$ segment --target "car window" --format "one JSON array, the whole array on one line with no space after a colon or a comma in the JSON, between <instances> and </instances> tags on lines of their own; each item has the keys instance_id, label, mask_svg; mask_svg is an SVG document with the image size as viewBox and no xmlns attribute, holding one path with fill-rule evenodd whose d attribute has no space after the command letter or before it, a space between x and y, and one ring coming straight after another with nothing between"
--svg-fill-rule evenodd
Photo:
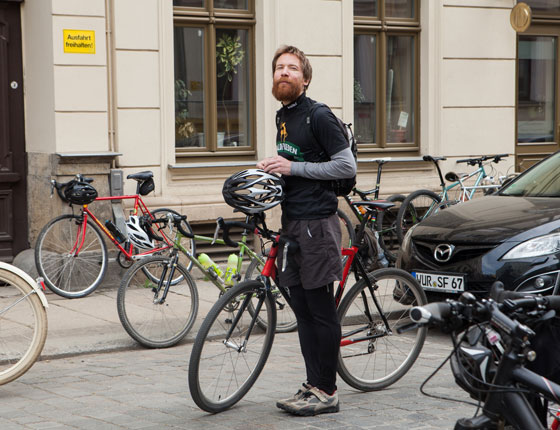
<instances>
[{"instance_id":1,"label":"car window","mask_svg":"<svg viewBox=\"0 0 560 430\"><path fill-rule=\"evenodd\" d=\"M533 167L517 178L500 192L501 195L535 197L560 197L560 151L547 158Z\"/></svg>"}]
</instances>

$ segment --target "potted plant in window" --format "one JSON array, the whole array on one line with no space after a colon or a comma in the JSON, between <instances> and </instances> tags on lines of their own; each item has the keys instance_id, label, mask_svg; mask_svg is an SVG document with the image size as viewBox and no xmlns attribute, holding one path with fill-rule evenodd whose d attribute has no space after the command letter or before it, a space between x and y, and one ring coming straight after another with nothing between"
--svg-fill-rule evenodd
<instances>
[{"instance_id":1,"label":"potted plant in window","mask_svg":"<svg viewBox=\"0 0 560 430\"><path fill-rule=\"evenodd\" d=\"M225 77L226 79L222 91L222 102L226 118L226 136L230 138L230 124L228 108L225 102L226 91L228 86L232 81L235 74L237 74L238 68L244 58L245 54L239 36L232 36L226 33L224 33L217 42L216 47L216 52L218 68L217 76L218 78Z\"/></svg>"},{"instance_id":2,"label":"potted plant in window","mask_svg":"<svg viewBox=\"0 0 560 430\"><path fill-rule=\"evenodd\" d=\"M188 100L189 96L192 94L185 83L182 79L175 79L175 128L176 142L180 142L183 141L188 146L192 146L184 141L189 141L195 136L195 128L193 122L189 119Z\"/></svg>"}]
</instances>

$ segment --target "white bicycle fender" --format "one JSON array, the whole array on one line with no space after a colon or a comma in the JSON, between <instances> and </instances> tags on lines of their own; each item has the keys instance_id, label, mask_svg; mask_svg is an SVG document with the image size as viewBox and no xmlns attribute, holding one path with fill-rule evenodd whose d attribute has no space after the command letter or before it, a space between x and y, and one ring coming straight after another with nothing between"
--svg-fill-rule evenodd
<instances>
[{"instance_id":1,"label":"white bicycle fender","mask_svg":"<svg viewBox=\"0 0 560 430\"><path fill-rule=\"evenodd\" d=\"M48 308L48 303L46 297L41 288L33 278L25 272L17 267L7 263L0 261L0 269L4 269L13 273L23 279L31 285L36 292L40 299L42 304L43 304L44 308Z\"/></svg>"}]
</instances>

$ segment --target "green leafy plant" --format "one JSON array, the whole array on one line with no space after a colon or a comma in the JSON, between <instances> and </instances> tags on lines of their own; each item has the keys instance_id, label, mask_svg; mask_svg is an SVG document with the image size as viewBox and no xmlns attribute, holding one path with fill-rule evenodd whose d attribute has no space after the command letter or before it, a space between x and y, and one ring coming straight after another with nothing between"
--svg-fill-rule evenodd
<instances>
[{"instance_id":1,"label":"green leafy plant","mask_svg":"<svg viewBox=\"0 0 560 430\"><path fill-rule=\"evenodd\" d=\"M234 74L237 74L238 67L242 62L245 56L245 53L239 36L232 36L226 33L224 33L217 42L216 47L216 52L218 68L217 78L226 77L226 82L223 87L222 94L222 102L226 116L226 132L229 137L230 134L230 125L228 109L225 103L225 95L228 84L232 82Z\"/></svg>"},{"instance_id":2,"label":"green leafy plant","mask_svg":"<svg viewBox=\"0 0 560 430\"><path fill-rule=\"evenodd\" d=\"M187 87L186 83L181 79L175 79L175 111L176 133L177 136L183 138L187 138L193 135L195 131L193 123L189 120L188 99L192 94L190 90Z\"/></svg>"}]
</instances>

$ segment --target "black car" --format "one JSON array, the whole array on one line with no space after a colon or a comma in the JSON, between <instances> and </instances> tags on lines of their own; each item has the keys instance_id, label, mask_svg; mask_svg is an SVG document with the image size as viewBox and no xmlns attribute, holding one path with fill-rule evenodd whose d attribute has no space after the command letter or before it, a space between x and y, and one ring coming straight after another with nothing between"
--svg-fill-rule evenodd
<instances>
[{"instance_id":1,"label":"black car","mask_svg":"<svg viewBox=\"0 0 560 430\"><path fill-rule=\"evenodd\" d=\"M485 296L495 280L503 281L505 289L546 294L560 294L560 151L543 160L516 178L495 194L455 205L429 217L411 228L404 239L397 265L413 274L424 288L430 300L437 300L467 291L479 296Z\"/></svg>"}]
</instances>

